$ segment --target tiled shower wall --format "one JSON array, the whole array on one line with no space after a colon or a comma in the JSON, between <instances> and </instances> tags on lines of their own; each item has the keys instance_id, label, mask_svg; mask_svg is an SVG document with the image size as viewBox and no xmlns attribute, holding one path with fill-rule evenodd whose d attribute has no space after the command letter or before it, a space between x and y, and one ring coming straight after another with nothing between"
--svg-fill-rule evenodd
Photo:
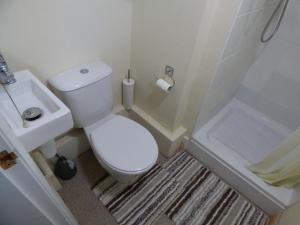
<instances>
[{"instance_id":1,"label":"tiled shower wall","mask_svg":"<svg viewBox=\"0 0 300 225\"><path fill-rule=\"evenodd\" d=\"M243 81L238 93L238 98L254 108L255 108L274 120L280 123L284 126L292 130L297 129L300 125L300 25L300 0L290 0L289 5L282 24L275 38L261 49L253 65L248 72L244 81Z\"/></svg>"},{"instance_id":2,"label":"tiled shower wall","mask_svg":"<svg viewBox=\"0 0 300 225\"><path fill-rule=\"evenodd\" d=\"M211 118L235 96L250 67L255 61L257 53L261 46L261 44L259 40L263 27L273 11L275 0L241 0L240 7L235 19L229 36L215 73L215 76L212 82L202 110L199 117L196 129L200 127Z\"/></svg>"}]
</instances>

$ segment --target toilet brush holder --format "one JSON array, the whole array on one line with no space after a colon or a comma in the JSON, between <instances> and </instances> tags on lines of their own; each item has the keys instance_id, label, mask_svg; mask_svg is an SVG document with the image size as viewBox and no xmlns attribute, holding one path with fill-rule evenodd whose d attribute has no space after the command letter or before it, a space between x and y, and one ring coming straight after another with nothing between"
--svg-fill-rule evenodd
<instances>
[{"instance_id":1,"label":"toilet brush holder","mask_svg":"<svg viewBox=\"0 0 300 225\"><path fill-rule=\"evenodd\" d=\"M69 180L73 178L76 175L77 171L76 163L71 160L67 159L63 156L56 154L56 156L58 159L55 165L54 174L59 178L63 180Z\"/></svg>"}]
</instances>

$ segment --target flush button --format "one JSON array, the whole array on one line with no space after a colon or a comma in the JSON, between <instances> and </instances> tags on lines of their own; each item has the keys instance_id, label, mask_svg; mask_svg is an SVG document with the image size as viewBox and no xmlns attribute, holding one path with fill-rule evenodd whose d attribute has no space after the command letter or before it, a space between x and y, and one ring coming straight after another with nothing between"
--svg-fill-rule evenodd
<instances>
[{"instance_id":1,"label":"flush button","mask_svg":"<svg viewBox=\"0 0 300 225\"><path fill-rule=\"evenodd\" d=\"M82 74L86 74L90 71L88 69L84 68L85 69L81 69L80 72Z\"/></svg>"}]
</instances>

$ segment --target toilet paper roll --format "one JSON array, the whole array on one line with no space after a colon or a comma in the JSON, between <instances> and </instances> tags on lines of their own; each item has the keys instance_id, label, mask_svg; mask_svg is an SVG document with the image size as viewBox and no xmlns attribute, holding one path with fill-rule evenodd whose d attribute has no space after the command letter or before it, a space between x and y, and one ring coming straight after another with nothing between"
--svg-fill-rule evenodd
<instances>
[{"instance_id":1,"label":"toilet paper roll","mask_svg":"<svg viewBox=\"0 0 300 225\"><path fill-rule=\"evenodd\" d=\"M164 79L160 78L161 79L157 79L156 84L160 89L167 93L170 93L171 90L173 86L174 85L170 83Z\"/></svg>"},{"instance_id":2,"label":"toilet paper roll","mask_svg":"<svg viewBox=\"0 0 300 225\"><path fill-rule=\"evenodd\" d=\"M126 110L130 110L132 107L134 103L134 93L135 81L132 79L124 79L123 82L122 87L123 85L123 105Z\"/></svg>"}]
</instances>

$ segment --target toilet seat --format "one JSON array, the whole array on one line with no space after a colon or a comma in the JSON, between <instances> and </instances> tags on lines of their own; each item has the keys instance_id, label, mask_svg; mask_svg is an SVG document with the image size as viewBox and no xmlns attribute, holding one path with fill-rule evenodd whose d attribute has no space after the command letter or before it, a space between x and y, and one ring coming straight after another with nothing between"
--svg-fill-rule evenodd
<instances>
[{"instance_id":1,"label":"toilet seat","mask_svg":"<svg viewBox=\"0 0 300 225\"><path fill-rule=\"evenodd\" d=\"M158 147L155 140L148 130L135 122L122 116L117 115L112 118L93 130L90 135L90 139L93 146L94 153L108 166L122 173L134 174L138 174L148 170L155 164L158 156Z\"/></svg>"}]
</instances>

